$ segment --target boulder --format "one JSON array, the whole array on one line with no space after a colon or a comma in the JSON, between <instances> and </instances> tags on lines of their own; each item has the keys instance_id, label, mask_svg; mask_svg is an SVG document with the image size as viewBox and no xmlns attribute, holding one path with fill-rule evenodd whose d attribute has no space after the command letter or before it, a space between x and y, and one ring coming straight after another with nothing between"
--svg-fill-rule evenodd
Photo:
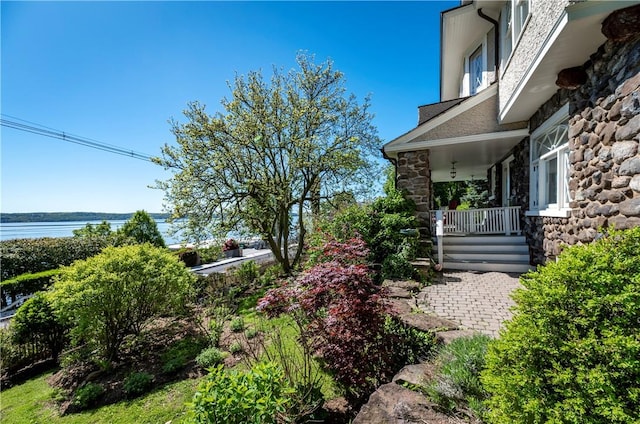
<instances>
[{"instance_id":1,"label":"boulder","mask_svg":"<svg viewBox=\"0 0 640 424\"><path fill-rule=\"evenodd\" d=\"M460 422L456 419L445 415L436 410L437 406L428 400L425 396L394 383L389 383L382 386L375 392L371 395L368 403L364 405L354 420L352 424L403 424L424 423L443 424Z\"/></svg>"}]
</instances>

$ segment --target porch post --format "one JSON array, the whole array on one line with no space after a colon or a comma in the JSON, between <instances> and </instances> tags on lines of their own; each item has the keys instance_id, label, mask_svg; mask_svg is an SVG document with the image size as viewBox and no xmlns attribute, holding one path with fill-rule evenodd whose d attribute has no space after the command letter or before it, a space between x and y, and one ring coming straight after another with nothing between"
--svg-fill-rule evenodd
<instances>
[{"instance_id":1,"label":"porch post","mask_svg":"<svg viewBox=\"0 0 640 424\"><path fill-rule=\"evenodd\" d=\"M436 237L437 241L438 261L438 265L440 265L440 269L444 268L443 257L443 240L444 232L443 211L441 210L435 210L436 222Z\"/></svg>"}]
</instances>

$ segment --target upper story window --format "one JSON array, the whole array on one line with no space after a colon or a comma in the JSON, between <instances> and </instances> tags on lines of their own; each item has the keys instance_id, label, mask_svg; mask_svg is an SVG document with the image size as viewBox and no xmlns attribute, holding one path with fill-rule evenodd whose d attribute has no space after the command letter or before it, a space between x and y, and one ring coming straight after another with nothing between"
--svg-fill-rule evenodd
<instances>
[{"instance_id":1,"label":"upper story window","mask_svg":"<svg viewBox=\"0 0 640 424\"><path fill-rule=\"evenodd\" d=\"M487 73L486 59L487 45L486 35L479 44L475 44L475 47L468 51L464 58L462 80L460 86L460 97L464 97L476 94L489 85Z\"/></svg>"},{"instance_id":2,"label":"upper story window","mask_svg":"<svg viewBox=\"0 0 640 424\"><path fill-rule=\"evenodd\" d=\"M501 12L500 18L501 34L501 69L504 69L507 62L512 52L513 48L517 43L519 37L524 27L530 12L530 0L507 0Z\"/></svg>"},{"instance_id":3,"label":"upper story window","mask_svg":"<svg viewBox=\"0 0 640 424\"><path fill-rule=\"evenodd\" d=\"M530 165L530 210L538 211L540 215L551 215L568 210L570 201L569 184L569 168L568 115L568 107L563 107L531 135Z\"/></svg>"}]
</instances>

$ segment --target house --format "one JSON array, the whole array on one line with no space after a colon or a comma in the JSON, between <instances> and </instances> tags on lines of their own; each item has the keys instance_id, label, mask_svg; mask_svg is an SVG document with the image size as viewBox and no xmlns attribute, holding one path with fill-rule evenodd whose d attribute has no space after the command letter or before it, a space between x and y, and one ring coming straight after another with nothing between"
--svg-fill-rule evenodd
<instances>
[{"instance_id":1,"label":"house","mask_svg":"<svg viewBox=\"0 0 640 424\"><path fill-rule=\"evenodd\" d=\"M445 211L444 240L445 268L523 270L522 265L542 264L555 258L564 246L590 242L597 238L602 228L611 227L622 229L640 225L640 2L606 0L473 0L441 13L441 63L440 102L418 107L418 126L383 146L384 155L396 166L397 184L417 203L419 220L428 233L434 219L432 183L485 177L491 196L491 208L473 211ZM510 268L487 264L492 253L498 262L521 264ZM473 245L453 246L476 239ZM510 236L514 242L504 244L505 236Z\"/></svg>"}]
</instances>

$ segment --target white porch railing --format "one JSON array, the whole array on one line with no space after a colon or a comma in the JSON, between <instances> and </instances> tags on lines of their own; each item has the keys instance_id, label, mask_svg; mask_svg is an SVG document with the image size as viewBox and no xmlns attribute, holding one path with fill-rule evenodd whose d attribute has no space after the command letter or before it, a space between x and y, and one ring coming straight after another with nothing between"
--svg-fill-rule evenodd
<instances>
[{"instance_id":1,"label":"white porch railing","mask_svg":"<svg viewBox=\"0 0 640 424\"><path fill-rule=\"evenodd\" d=\"M520 206L513 206L509 207L491 208L467 210L442 210L444 222L443 229L444 235L451 234L463 235L464 234L503 234L507 235L516 234L521 234L520 221L519 216ZM432 229L432 234L436 234L436 216L435 211L431 211Z\"/></svg>"}]
</instances>

